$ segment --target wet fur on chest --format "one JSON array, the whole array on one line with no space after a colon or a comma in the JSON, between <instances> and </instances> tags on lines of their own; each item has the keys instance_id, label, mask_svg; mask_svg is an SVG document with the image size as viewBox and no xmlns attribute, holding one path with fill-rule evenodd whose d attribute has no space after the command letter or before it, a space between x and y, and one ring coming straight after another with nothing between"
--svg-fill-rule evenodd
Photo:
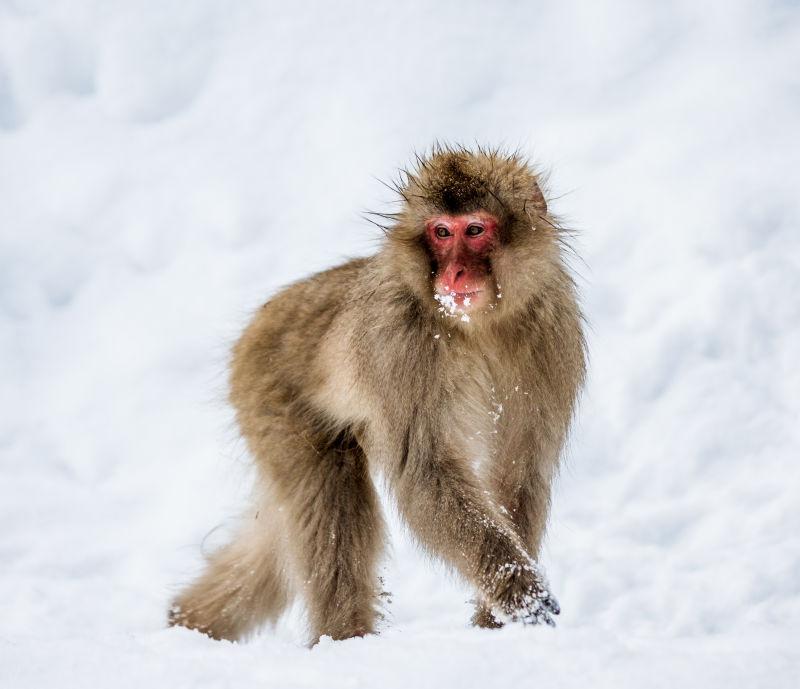
<instances>
[{"instance_id":1,"label":"wet fur on chest","mask_svg":"<svg viewBox=\"0 0 800 689\"><path fill-rule=\"evenodd\" d=\"M440 412L444 427L448 430L448 438L465 456L478 476L483 476L494 457L499 422L502 412L502 405L498 400L497 377L493 373L492 356L484 352L478 353L463 351L457 347L445 357L443 381L447 388L446 403Z\"/></svg>"}]
</instances>

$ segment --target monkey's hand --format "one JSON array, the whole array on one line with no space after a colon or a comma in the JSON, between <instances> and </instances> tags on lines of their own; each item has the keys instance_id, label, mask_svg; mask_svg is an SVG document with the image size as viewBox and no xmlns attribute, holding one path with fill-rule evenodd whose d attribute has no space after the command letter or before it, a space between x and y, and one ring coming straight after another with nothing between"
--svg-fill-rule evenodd
<instances>
[{"instance_id":1,"label":"monkey's hand","mask_svg":"<svg viewBox=\"0 0 800 689\"><path fill-rule=\"evenodd\" d=\"M501 566L495 578L493 596L498 615L503 621L520 622L524 624L544 624L555 627L553 616L560 614L560 606L550 590L545 576L537 564L532 561L524 564L505 564Z\"/></svg>"}]
</instances>

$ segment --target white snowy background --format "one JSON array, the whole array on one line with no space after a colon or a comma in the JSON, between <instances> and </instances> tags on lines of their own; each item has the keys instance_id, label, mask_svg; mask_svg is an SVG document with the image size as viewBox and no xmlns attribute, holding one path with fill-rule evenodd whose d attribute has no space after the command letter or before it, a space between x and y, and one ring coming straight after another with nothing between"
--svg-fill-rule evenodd
<instances>
[{"instance_id":1,"label":"white snowy background","mask_svg":"<svg viewBox=\"0 0 800 689\"><path fill-rule=\"evenodd\" d=\"M800 4L791 0L683 2L350 2L7 0L0 2L0 687L12 689L51 687L460 687L796 687L800 668ZM253 310L281 285L375 248L381 234L360 217L364 210L387 210L392 197L380 183L435 140L517 146L552 171L553 208L580 231L578 272L590 329L591 374L557 492L543 561L563 609L557 629L510 626L496 633L468 628L470 592L439 566L425 561L393 520L393 544L383 572L393 600L381 635L306 648L300 609L248 643L230 644L164 625L168 599L201 567L202 555L224 541L249 489L248 459L225 400L227 350Z\"/></svg>"}]
</instances>

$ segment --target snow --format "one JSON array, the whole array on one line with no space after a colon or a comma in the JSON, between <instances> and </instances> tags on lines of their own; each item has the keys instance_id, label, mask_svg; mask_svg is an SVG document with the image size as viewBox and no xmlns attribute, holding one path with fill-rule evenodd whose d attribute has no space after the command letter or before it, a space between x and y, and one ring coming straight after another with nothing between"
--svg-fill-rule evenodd
<instances>
[{"instance_id":1,"label":"snow","mask_svg":"<svg viewBox=\"0 0 800 689\"><path fill-rule=\"evenodd\" d=\"M800 251L798 171L800 164L800 8L785 0L722 2L394 3L124 2L11 0L0 5L0 519L0 687L459 687L536 685L560 687L794 687L800 672ZM391 210L391 197L380 183L436 139L518 146L551 172L552 206L578 231L576 267L589 323L590 378L557 492L542 563L562 608L557 629L511 625L497 632L468 628L470 591L418 553L390 511L394 544L383 573L392 598L381 635L305 648L301 610L246 644L215 642L191 631L163 628L169 598L199 569L203 553L223 542L249 490L248 461L225 400L227 350L252 310L280 286L353 255L372 253L381 235L360 217L364 210Z\"/></svg>"},{"instance_id":2,"label":"snow","mask_svg":"<svg viewBox=\"0 0 800 689\"><path fill-rule=\"evenodd\" d=\"M440 304L438 311L447 316L454 316L458 307L456 301L454 292L445 294L446 293L441 293L435 292L432 296L435 301Z\"/></svg>"}]
</instances>

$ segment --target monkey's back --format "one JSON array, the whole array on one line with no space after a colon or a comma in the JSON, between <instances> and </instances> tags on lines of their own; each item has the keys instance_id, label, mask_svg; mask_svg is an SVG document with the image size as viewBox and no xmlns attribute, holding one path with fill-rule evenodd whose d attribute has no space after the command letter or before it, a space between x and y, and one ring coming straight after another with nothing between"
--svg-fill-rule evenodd
<instances>
[{"instance_id":1,"label":"monkey's back","mask_svg":"<svg viewBox=\"0 0 800 689\"><path fill-rule=\"evenodd\" d=\"M233 349L230 377L230 399L237 411L237 418L245 436L259 430L262 420L273 414L307 413L310 402L307 392L321 386L320 373L315 363L324 339L337 319L356 296L359 280L371 259L360 257L287 286L275 295L258 310Z\"/></svg>"}]
</instances>

